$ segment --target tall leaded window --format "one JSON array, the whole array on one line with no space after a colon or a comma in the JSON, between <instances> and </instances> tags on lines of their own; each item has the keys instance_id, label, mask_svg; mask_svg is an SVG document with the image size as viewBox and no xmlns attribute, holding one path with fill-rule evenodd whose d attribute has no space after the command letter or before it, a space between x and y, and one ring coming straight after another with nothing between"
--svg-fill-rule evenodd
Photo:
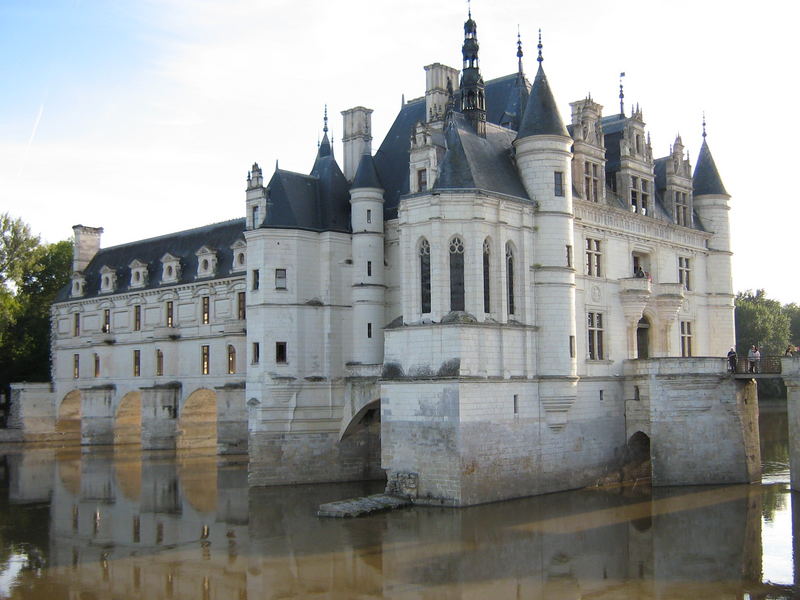
<instances>
[{"instance_id":1,"label":"tall leaded window","mask_svg":"<svg viewBox=\"0 0 800 600\"><path fill-rule=\"evenodd\" d=\"M686 357L692 357L692 324L688 321L680 321L681 341L681 356Z\"/></svg>"},{"instance_id":2,"label":"tall leaded window","mask_svg":"<svg viewBox=\"0 0 800 600\"><path fill-rule=\"evenodd\" d=\"M564 180L564 173L560 171L554 171L554 195L558 197L562 197L565 195Z\"/></svg>"},{"instance_id":3,"label":"tall leaded window","mask_svg":"<svg viewBox=\"0 0 800 600\"><path fill-rule=\"evenodd\" d=\"M158 349L156 351L156 376L163 376L164 372L164 356L162 350Z\"/></svg>"},{"instance_id":4,"label":"tall leaded window","mask_svg":"<svg viewBox=\"0 0 800 600\"><path fill-rule=\"evenodd\" d=\"M462 240L458 237L454 237L451 241L449 246L450 276L450 311L465 311L464 271L464 245Z\"/></svg>"},{"instance_id":5,"label":"tall leaded window","mask_svg":"<svg viewBox=\"0 0 800 600\"><path fill-rule=\"evenodd\" d=\"M510 315L515 314L514 279L515 277L514 268L514 260L513 249L510 243L506 243L506 253L505 257L506 263L507 285L508 313Z\"/></svg>"},{"instance_id":6,"label":"tall leaded window","mask_svg":"<svg viewBox=\"0 0 800 600\"><path fill-rule=\"evenodd\" d=\"M678 225L687 226L687 227L691 225L688 200L688 196L686 192L674 191L675 217L675 221Z\"/></svg>"},{"instance_id":7,"label":"tall leaded window","mask_svg":"<svg viewBox=\"0 0 800 600\"><path fill-rule=\"evenodd\" d=\"M601 250L601 242L602 241L590 238L586 238L586 274L589 276L598 277L602 277L601 264L601 259L602 255Z\"/></svg>"},{"instance_id":8,"label":"tall leaded window","mask_svg":"<svg viewBox=\"0 0 800 600\"><path fill-rule=\"evenodd\" d=\"M80 358L79 354L73 354L73 378L78 380L80 372Z\"/></svg>"},{"instance_id":9,"label":"tall leaded window","mask_svg":"<svg viewBox=\"0 0 800 600\"><path fill-rule=\"evenodd\" d=\"M210 296L202 296L202 324L209 324L210 320Z\"/></svg>"},{"instance_id":10,"label":"tall leaded window","mask_svg":"<svg viewBox=\"0 0 800 600\"><path fill-rule=\"evenodd\" d=\"M431 313L431 284L430 245L426 239L423 239L419 248L420 272L421 300L421 313Z\"/></svg>"},{"instance_id":11,"label":"tall leaded window","mask_svg":"<svg viewBox=\"0 0 800 600\"><path fill-rule=\"evenodd\" d=\"M632 177L631 180L630 199L631 205L631 211L635 213L639 212L640 207L638 194L639 178L635 177Z\"/></svg>"},{"instance_id":12,"label":"tall leaded window","mask_svg":"<svg viewBox=\"0 0 800 600\"><path fill-rule=\"evenodd\" d=\"M603 360L605 355L604 352L604 344L603 313L588 312L588 350L589 360Z\"/></svg>"},{"instance_id":13,"label":"tall leaded window","mask_svg":"<svg viewBox=\"0 0 800 600\"><path fill-rule=\"evenodd\" d=\"M228 345L227 350L227 360L228 368L227 370L228 374L236 374L236 351L234 345Z\"/></svg>"},{"instance_id":14,"label":"tall leaded window","mask_svg":"<svg viewBox=\"0 0 800 600\"><path fill-rule=\"evenodd\" d=\"M691 291L691 270L690 259L686 257L678 257L679 267L679 282L682 283L687 291Z\"/></svg>"},{"instance_id":15,"label":"tall leaded window","mask_svg":"<svg viewBox=\"0 0 800 600\"><path fill-rule=\"evenodd\" d=\"M137 377L141 375L141 353L138 349L133 351L133 376Z\"/></svg>"},{"instance_id":16,"label":"tall leaded window","mask_svg":"<svg viewBox=\"0 0 800 600\"><path fill-rule=\"evenodd\" d=\"M73 336L78 337L76 336L80 336L80 314L78 313L74 313L73 324Z\"/></svg>"},{"instance_id":17,"label":"tall leaded window","mask_svg":"<svg viewBox=\"0 0 800 600\"><path fill-rule=\"evenodd\" d=\"M99 356L96 352L93 356L94 368L94 377L99 377L100 375L100 358Z\"/></svg>"},{"instance_id":18,"label":"tall leaded window","mask_svg":"<svg viewBox=\"0 0 800 600\"><path fill-rule=\"evenodd\" d=\"M166 301L166 327L174 327L174 306L173 301Z\"/></svg>"},{"instance_id":19,"label":"tall leaded window","mask_svg":"<svg viewBox=\"0 0 800 600\"><path fill-rule=\"evenodd\" d=\"M103 322L102 333L111 333L111 324L110 309L104 309L103 316Z\"/></svg>"},{"instance_id":20,"label":"tall leaded window","mask_svg":"<svg viewBox=\"0 0 800 600\"><path fill-rule=\"evenodd\" d=\"M594 202L599 202L600 179L599 170L599 164L588 161L585 161L584 170L584 196L586 200Z\"/></svg>"},{"instance_id":21,"label":"tall leaded window","mask_svg":"<svg viewBox=\"0 0 800 600\"><path fill-rule=\"evenodd\" d=\"M488 239L483 242L483 296L484 312L487 313L491 312L490 281L490 244Z\"/></svg>"},{"instance_id":22,"label":"tall leaded window","mask_svg":"<svg viewBox=\"0 0 800 600\"><path fill-rule=\"evenodd\" d=\"M246 299L245 292L242 291L237 293L237 315L239 320L244 320L246 317Z\"/></svg>"},{"instance_id":23,"label":"tall leaded window","mask_svg":"<svg viewBox=\"0 0 800 600\"><path fill-rule=\"evenodd\" d=\"M210 345L201 345L201 373L208 376L210 368Z\"/></svg>"},{"instance_id":24,"label":"tall leaded window","mask_svg":"<svg viewBox=\"0 0 800 600\"><path fill-rule=\"evenodd\" d=\"M141 305L134 305L134 321L133 328L136 332L141 330Z\"/></svg>"}]
</instances>

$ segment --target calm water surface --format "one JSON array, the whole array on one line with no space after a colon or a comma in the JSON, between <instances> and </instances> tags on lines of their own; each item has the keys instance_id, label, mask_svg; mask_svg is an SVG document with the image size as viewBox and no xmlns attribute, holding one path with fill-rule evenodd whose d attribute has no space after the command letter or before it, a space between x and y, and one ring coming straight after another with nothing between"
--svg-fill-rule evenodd
<instances>
[{"instance_id":1,"label":"calm water surface","mask_svg":"<svg viewBox=\"0 0 800 600\"><path fill-rule=\"evenodd\" d=\"M319 503L380 491L383 484L347 484L247 489L245 460L105 450L7 449L0 463L0 598L100 600L135 598L162 599L396 598L457 599L545 598L549 599L757 599L794 597L793 520L800 540L800 499L793 504L789 484L785 402L762 402L761 419L764 484L759 486L692 487L614 491L576 491L457 510L419 507L352 520L321 520L314 515Z\"/></svg>"}]
</instances>

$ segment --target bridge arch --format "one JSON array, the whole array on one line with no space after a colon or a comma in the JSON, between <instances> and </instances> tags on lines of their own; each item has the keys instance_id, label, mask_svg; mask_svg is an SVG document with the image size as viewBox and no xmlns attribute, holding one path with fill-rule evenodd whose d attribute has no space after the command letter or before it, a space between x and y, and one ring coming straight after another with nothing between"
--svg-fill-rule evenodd
<instances>
[{"instance_id":1,"label":"bridge arch","mask_svg":"<svg viewBox=\"0 0 800 600\"><path fill-rule=\"evenodd\" d=\"M360 428L368 428L377 423L380 430L380 398L368 402L364 405L352 416L348 422L340 431L339 441L347 437L356 434Z\"/></svg>"},{"instance_id":2,"label":"bridge arch","mask_svg":"<svg viewBox=\"0 0 800 600\"><path fill-rule=\"evenodd\" d=\"M76 389L66 394L59 404L55 429L65 437L79 441L81 434L81 409L82 395L80 391Z\"/></svg>"},{"instance_id":3,"label":"bridge arch","mask_svg":"<svg viewBox=\"0 0 800 600\"><path fill-rule=\"evenodd\" d=\"M113 429L115 445L132 444L141 444L141 424L142 420L141 399L141 393L137 390L126 393L121 400L118 407L115 415Z\"/></svg>"},{"instance_id":4,"label":"bridge arch","mask_svg":"<svg viewBox=\"0 0 800 600\"><path fill-rule=\"evenodd\" d=\"M180 450L193 450L201 448L217 449L217 395L213 390L206 388L200 388L193 391L185 400L179 414L176 448Z\"/></svg>"}]
</instances>

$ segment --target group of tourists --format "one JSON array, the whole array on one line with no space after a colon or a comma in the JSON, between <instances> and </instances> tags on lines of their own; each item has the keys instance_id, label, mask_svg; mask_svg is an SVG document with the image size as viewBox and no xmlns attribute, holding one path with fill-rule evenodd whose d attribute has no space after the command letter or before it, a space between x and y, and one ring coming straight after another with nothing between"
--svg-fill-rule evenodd
<instances>
[{"instance_id":1,"label":"group of tourists","mask_svg":"<svg viewBox=\"0 0 800 600\"><path fill-rule=\"evenodd\" d=\"M762 348L755 345L751 345L747 358L748 361L747 365L749 373L757 373L761 372L761 366ZM731 347L727 355L730 373L736 373L738 357L735 347ZM791 357L796 356L800 351L800 347L789 344L783 356Z\"/></svg>"}]
</instances>

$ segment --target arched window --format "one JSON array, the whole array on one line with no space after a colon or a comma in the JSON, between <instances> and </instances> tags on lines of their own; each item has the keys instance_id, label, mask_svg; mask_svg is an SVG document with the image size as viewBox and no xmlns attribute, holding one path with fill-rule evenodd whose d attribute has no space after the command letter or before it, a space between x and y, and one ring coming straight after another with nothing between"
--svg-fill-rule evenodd
<instances>
[{"instance_id":1,"label":"arched window","mask_svg":"<svg viewBox=\"0 0 800 600\"><path fill-rule=\"evenodd\" d=\"M513 249L510 243L506 243L506 258L507 280L508 304L508 314L511 315L515 314L514 282L514 262Z\"/></svg>"},{"instance_id":2,"label":"arched window","mask_svg":"<svg viewBox=\"0 0 800 600\"><path fill-rule=\"evenodd\" d=\"M227 352L228 370L228 374L236 374L236 351L234 345L228 345Z\"/></svg>"},{"instance_id":3,"label":"arched window","mask_svg":"<svg viewBox=\"0 0 800 600\"><path fill-rule=\"evenodd\" d=\"M464 273L464 245L462 241L459 237L455 237L451 240L449 248L450 256L450 311L465 311Z\"/></svg>"},{"instance_id":4,"label":"arched window","mask_svg":"<svg viewBox=\"0 0 800 600\"><path fill-rule=\"evenodd\" d=\"M488 239L486 239L483 244L483 294L484 312L487 313L491 312L490 291L490 244Z\"/></svg>"},{"instance_id":5,"label":"arched window","mask_svg":"<svg viewBox=\"0 0 800 600\"><path fill-rule=\"evenodd\" d=\"M431 313L431 282L430 259L430 244L424 237L419 247L420 274L421 296L421 313Z\"/></svg>"}]
</instances>

